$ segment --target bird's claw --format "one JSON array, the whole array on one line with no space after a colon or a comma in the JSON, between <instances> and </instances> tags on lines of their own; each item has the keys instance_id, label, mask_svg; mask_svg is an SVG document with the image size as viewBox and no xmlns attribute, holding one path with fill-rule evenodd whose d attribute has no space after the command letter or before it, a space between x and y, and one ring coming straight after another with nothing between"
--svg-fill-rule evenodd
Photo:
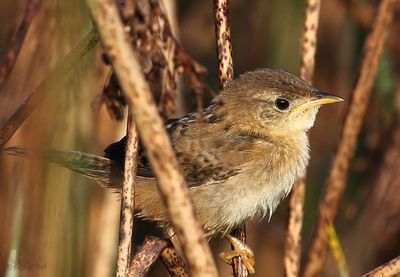
<instances>
[{"instance_id":1,"label":"bird's claw","mask_svg":"<svg viewBox=\"0 0 400 277\"><path fill-rule=\"evenodd\" d=\"M254 258L254 254L250 248L244 243L238 239L232 236L228 235L225 238L231 243L234 249L234 250L223 252L220 253L219 256L223 261L229 264L233 263L232 262L232 258L236 257L240 257L242 260L243 264L246 268L250 274L254 274L255 270L254 269L255 260Z\"/></svg>"}]
</instances>

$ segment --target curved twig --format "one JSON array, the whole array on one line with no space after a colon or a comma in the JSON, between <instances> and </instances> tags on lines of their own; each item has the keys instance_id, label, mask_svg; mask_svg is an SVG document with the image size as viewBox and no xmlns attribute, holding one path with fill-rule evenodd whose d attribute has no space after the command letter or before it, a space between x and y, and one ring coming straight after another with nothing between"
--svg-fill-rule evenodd
<instances>
[{"instance_id":1,"label":"curved twig","mask_svg":"<svg viewBox=\"0 0 400 277\"><path fill-rule=\"evenodd\" d=\"M400 256L396 258L383 265L364 275L361 277L390 277L400 273Z\"/></svg>"}]
</instances>

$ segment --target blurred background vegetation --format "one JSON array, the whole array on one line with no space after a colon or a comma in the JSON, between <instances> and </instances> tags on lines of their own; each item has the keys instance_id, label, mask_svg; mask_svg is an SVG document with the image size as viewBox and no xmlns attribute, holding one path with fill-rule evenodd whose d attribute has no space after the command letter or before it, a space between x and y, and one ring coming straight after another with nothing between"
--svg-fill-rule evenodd
<instances>
[{"instance_id":1,"label":"blurred background vegetation","mask_svg":"<svg viewBox=\"0 0 400 277\"><path fill-rule=\"evenodd\" d=\"M114 271L119 217L119 197L77 174L43 162L17 159L0 155L0 275L15 276L112 276ZM399 17L397 13L392 33L380 64L378 76L350 174L336 225L352 276L364 273L400 254L400 193L399 147L398 120L400 85L399 70ZM337 141L342 120L359 64L363 45L376 5L376 1L364 0L322 0L318 38L314 84L316 88L342 96L347 101L342 105L334 105L323 108L311 133L311 163L308 171L303 244L304 254L310 241L324 182ZM96 101L101 93L108 69L101 60L102 49L99 44L66 77L47 88L49 95L12 138L8 145L43 146L100 154L107 145L125 134L125 124L111 120L104 107L96 108ZM230 0L230 11L235 75L262 67L282 68L298 74L300 46L304 9L304 1L284 0ZM76 0L44 0L33 21L10 78L0 91L0 123L5 120L48 73L51 69L92 27L84 1ZM183 46L194 58L209 70L204 80L217 91L218 82L212 1L181 1L165 0L177 35ZM252 222L248 224L248 243L256 254L256 276L283 276L283 253L289 204L284 200L270 221ZM27 5L25 0L5 0L0 3L0 58L4 55L12 35ZM180 96L185 104L179 114L195 109L195 97L188 91L182 90ZM330 256L325 268L325 276L339 276L336 266ZM228 247L227 242L216 239L211 242L216 253ZM217 263L222 276L230 276L231 268L222 263ZM163 276L167 273L158 265L151 270L152 276ZM206 103L211 97L205 94Z\"/></svg>"}]
</instances>

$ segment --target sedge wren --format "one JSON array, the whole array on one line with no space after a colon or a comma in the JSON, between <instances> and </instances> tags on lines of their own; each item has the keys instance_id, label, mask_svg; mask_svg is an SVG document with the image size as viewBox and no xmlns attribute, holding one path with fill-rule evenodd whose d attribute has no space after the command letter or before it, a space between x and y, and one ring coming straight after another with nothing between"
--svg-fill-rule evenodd
<instances>
[{"instance_id":1,"label":"sedge wren","mask_svg":"<svg viewBox=\"0 0 400 277\"><path fill-rule=\"evenodd\" d=\"M211 237L219 234L226 235L234 228L252 218L270 216L284 197L288 194L295 180L304 174L309 158L309 144L306 132L313 126L317 112L321 105L343 101L342 98L316 90L303 80L286 71L274 69L260 69L242 75L227 84L213 103L205 109L202 116L192 113L181 118L170 121L166 127L177 158L186 180L197 216L207 236ZM6 149L8 153L19 155L29 155L47 159L96 179L106 187L119 188L123 182L124 155L126 138L107 147L105 158L78 152L66 152L54 150L38 151L30 151L15 147ZM135 197L137 216L156 222L165 227L169 227L168 217L159 193L156 180L142 148L139 152Z\"/></svg>"}]
</instances>

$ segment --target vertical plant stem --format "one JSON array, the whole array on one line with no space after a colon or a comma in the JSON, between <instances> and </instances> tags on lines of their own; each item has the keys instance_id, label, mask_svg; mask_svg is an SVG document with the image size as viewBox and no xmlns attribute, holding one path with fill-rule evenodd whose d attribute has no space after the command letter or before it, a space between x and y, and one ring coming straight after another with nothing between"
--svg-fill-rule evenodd
<instances>
[{"instance_id":1,"label":"vertical plant stem","mask_svg":"<svg viewBox=\"0 0 400 277\"><path fill-rule=\"evenodd\" d=\"M292 190L289 201L289 214L287 232L285 242L284 262L284 266L285 276L290 277L295 277L299 276L300 269L301 247L301 234L303 219L303 211L305 192L305 183L304 178L299 178L295 183Z\"/></svg>"},{"instance_id":2,"label":"vertical plant stem","mask_svg":"<svg viewBox=\"0 0 400 277\"><path fill-rule=\"evenodd\" d=\"M305 176L297 180L294 185L290 197L290 207L286 239L285 243L284 264L285 276L290 277L294 277L299 276L300 269L301 247L301 233L303 221L303 212L305 193ZM318 26L320 6L320 0L306 0L301 50L300 73L301 78L302 78L311 84L312 82L314 70Z\"/></svg>"},{"instance_id":3,"label":"vertical plant stem","mask_svg":"<svg viewBox=\"0 0 400 277\"><path fill-rule=\"evenodd\" d=\"M11 39L10 44L8 48L0 66L0 89L2 88L12 70L28 31L32 21L40 6L40 0L28 0L24 15L12 38Z\"/></svg>"},{"instance_id":4,"label":"vertical plant stem","mask_svg":"<svg viewBox=\"0 0 400 277\"><path fill-rule=\"evenodd\" d=\"M214 0L215 24L215 31L217 47L217 54L218 60L219 74L220 88L222 89L227 81L232 80L234 75L233 72L233 64L231 38L231 34L228 15L229 11L229 0Z\"/></svg>"},{"instance_id":5,"label":"vertical plant stem","mask_svg":"<svg viewBox=\"0 0 400 277\"><path fill-rule=\"evenodd\" d=\"M362 62L351 100L349 104L344 123L330 173L326 181L326 187L325 192L319 206L319 210L317 223L308 258L304 273L305 277L320 276L327 254L327 236L325 230L328 225L333 223L337 214L340 201L342 197L349 168L350 161L353 156L358 136L365 113L367 108L379 61L386 39L395 9L395 4L399 4L397 0L382 0L379 5L377 14L374 20L373 28L368 36L364 46Z\"/></svg>"},{"instance_id":6,"label":"vertical plant stem","mask_svg":"<svg viewBox=\"0 0 400 277\"><path fill-rule=\"evenodd\" d=\"M46 90L52 82L58 81L65 76L68 72L72 70L73 66L96 45L99 40L99 36L95 30L92 30L79 42L77 46L73 48L69 54L57 64L53 70L49 73L47 78L40 83L36 88L23 102L17 109L0 127L0 149L4 146L16 131L41 102L46 95L47 91Z\"/></svg>"},{"instance_id":7,"label":"vertical plant stem","mask_svg":"<svg viewBox=\"0 0 400 277\"><path fill-rule=\"evenodd\" d=\"M217 49L219 79L220 89L222 89L228 81L232 80L234 75L233 66L233 57L231 39L231 34L229 20L229 0L214 0L215 26L215 30ZM248 276L248 271L244 266L240 257L236 257L232 259L232 268L234 276ZM246 232L245 223L242 226L235 229L231 234L243 242L246 242Z\"/></svg>"},{"instance_id":8,"label":"vertical plant stem","mask_svg":"<svg viewBox=\"0 0 400 277\"><path fill-rule=\"evenodd\" d=\"M306 0L305 11L302 40L301 51L300 72L300 76L310 84L313 82L313 78L315 65L315 58L317 39L317 34L319 18L320 8L321 3L320 0Z\"/></svg>"},{"instance_id":9,"label":"vertical plant stem","mask_svg":"<svg viewBox=\"0 0 400 277\"><path fill-rule=\"evenodd\" d=\"M121 277L126 276L129 270L130 263L131 243L133 239L133 229L134 215L135 201L134 197L135 191L135 181L137 169L138 145L138 139L134 122L133 123L131 115L129 112L127 126L127 143L125 159L124 180L122 189L121 210L120 222L119 239L117 261L116 275Z\"/></svg>"},{"instance_id":10,"label":"vertical plant stem","mask_svg":"<svg viewBox=\"0 0 400 277\"><path fill-rule=\"evenodd\" d=\"M124 30L115 2L106 0L86 0L101 37L104 48L110 59L122 88L126 95L131 106L131 112L152 167L157 178L160 191L167 209L170 221L179 240L191 271L192 276L217 276L217 270L205 237L195 217L194 210L189 197L189 191L182 175L163 123L152 97L151 92L141 70L132 48L126 39Z\"/></svg>"}]
</instances>

